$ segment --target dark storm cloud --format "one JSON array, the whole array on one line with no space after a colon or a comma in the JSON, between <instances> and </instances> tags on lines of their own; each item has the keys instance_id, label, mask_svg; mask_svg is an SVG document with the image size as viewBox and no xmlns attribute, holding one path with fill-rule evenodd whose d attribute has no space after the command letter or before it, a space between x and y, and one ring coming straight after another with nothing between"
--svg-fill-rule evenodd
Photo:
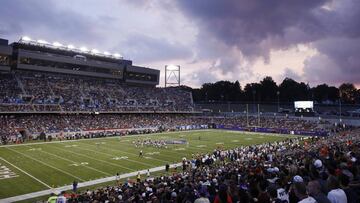
<instances>
[{"instance_id":1,"label":"dark storm cloud","mask_svg":"<svg viewBox=\"0 0 360 203\"><path fill-rule=\"evenodd\" d=\"M324 82L339 84L345 82L351 82L359 85L360 71L360 1L354 0L344 0L335 5L330 18L323 19L324 23L328 26L331 31L326 37L320 40L313 42L313 46L318 50L320 54L314 56L306 61L304 70L305 74L304 76L310 80L317 83Z\"/></svg>"},{"instance_id":2,"label":"dark storm cloud","mask_svg":"<svg viewBox=\"0 0 360 203\"><path fill-rule=\"evenodd\" d=\"M130 34L132 36L118 46L120 50L124 46L123 52L125 56L130 56L135 61L140 63L145 62L151 62L162 61L187 58L192 56L191 50L178 43L172 43L167 40L153 37L142 34L136 33L138 34Z\"/></svg>"},{"instance_id":3,"label":"dark storm cloud","mask_svg":"<svg viewBox=\"0 0 360 203\"><path fill-rule=\"evenodd\" d=\"M81 42L94 40L98 38L95 28L95 22L90 18L81 15L73 11L61 9L59 9L54 1L32 0L33 1L23 0L13 0L9 1L2 1L0 8L0 35L5 35L16 40L22 35L28 34L32 34L36 37L50 40L63 39L71 41L79 41Z\"/></svg>"},{"instance_id":4,"label":"dark storm cloud","mask_svg":"<svg viewBox=\"0 0 360 203\"><path fill-rule=\"evenodd\" d=\"M205 32L226 44L230 47L236 47L248 58L255 58L260 56L267 60L271 50L286 49L300 43L310 43L319 53L306 61L303 78L305 80L317 83L326 82L333 83L348 82L358 82L360 75L360 49L359 45L360 37L360 1L356 0L333 1L327 0L292 1L286 0L232 0L226 1L208 0L198 1L177 1L179 8L187 15L194 19L200 28L200 32ZM286 70L284 74L295 77L300 77L297 75L292 75L293 71Z\"/></svg>"},{"instance_id":5,"label":"dark storm cloud","mask_svg":"<svg viewBox=\"0 0 360 203\"><path fill-rule=\"evenodd\" d=\"M204 31L209 32L229 46L237 46L245 56L263 56L267 58L270 49L286 48L290 45L316 39L324 35L321 22L316 17L321 14L319 9L327 0L296 1L282 0L269 0L265 1L259 0L231 0L227 1L207 0L199 1L178 1L180 8L188 15L193 17ZM307 34L299 37L298 31L305 33ZM296 33L291 31L296 29Z\"/></svg>"},{"instance_id":6,"label":"dark storm cloud","mask_svg":"<svg viewBox=\"0 0 360 203\"><path fill-rule=\"evenodd\" d=\"M350 82L360 85L360 38L330 38L325 40L320 40L313 45L319 50L320 54L312 57L307 60L306 59L304 71L305 72L304 77L308 79L310 82L317 83L325 82L327 83L340 84L346 82Z\"/></svg>"}]
</instances>

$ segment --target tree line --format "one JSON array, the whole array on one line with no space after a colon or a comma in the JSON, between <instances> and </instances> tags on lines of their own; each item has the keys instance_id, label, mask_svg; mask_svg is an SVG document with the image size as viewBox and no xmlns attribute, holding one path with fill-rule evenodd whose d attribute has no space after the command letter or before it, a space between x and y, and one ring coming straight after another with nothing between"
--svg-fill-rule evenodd
<instances>
[{"instance_id":1,"label":"tree line","mask_svg":"<svg viewBox=\"0 0 360 203\"><path fill-rule=\"evenodd\" d=\"M286 78L278 85L271 77L267 76L257 83L252 83L246 84L243 89L238 81L233 82L229 81L220 81L213 83L205 83L199 88L193 88L185 86L181 86L184 88L191 91L195 102L252 102L256 103L267 102L292 102L300 100L311 100L318 103L329 104L338 104L339 102L347 104L360 104L360 89L357 89L352 83L344 83L337 87L323 84L312 87L303 82L298 82L290 78Z\"/></svg>"}]
</instances>

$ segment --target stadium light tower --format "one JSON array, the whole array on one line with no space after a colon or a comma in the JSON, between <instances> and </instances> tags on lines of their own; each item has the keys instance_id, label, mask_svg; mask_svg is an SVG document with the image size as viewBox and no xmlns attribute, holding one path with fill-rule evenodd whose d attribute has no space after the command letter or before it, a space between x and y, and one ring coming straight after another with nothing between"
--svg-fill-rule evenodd
<instances>
[{"instance_id":1,"label":"stadium light tower","mask_svg":"<svg viewBox=\"0 0 360 203\"><path fill-rule=\"evenodd\" d=\"M174 85L175 86L180 86L180 65L165 65L165 87Z\"/></svg>"}]
</instances>

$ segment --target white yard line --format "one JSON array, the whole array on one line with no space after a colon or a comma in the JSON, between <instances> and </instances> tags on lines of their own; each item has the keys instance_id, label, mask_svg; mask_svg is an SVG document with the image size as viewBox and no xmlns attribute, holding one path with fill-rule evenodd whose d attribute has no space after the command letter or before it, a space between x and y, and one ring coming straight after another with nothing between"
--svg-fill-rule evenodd
<instances>
[{"instance_id":1,"label":"white yard line","mask_svg":"<svg viewBox=\"0 0 360 203\"><path fill-rule=\"evenodd\" d=\"M127 167L117 164L110 162L105 161L100 159L92 158L94 157L89 156L79 153L72 151L67 151L63 149L62 149L59 147L54 147L57 148L61 150L66 152L75 154L81 156L86 157L86 158L94 160L105 163L106 164L111 165L122 168L128 170L132 171L135 169L131 169Z\"/></svg>"},{"instance_id":2,"label":"white yard line","mask_svg":"<svg viewBox=\"0 0 360 203\"><path fill-rule=\"evenodd\" d=\"M181 153L174 152L169 148L167 149L163 148L159 148L161 149L153 148L141 147L136 149L142 150L151 149L156 151L157 150L162 151L167 150L169 150L165 152L167 153L171 153L176 154L183 156L185 154ZM132 148L133 150L134 146L133 144L129 144L124 142L119 143L123 145L128 145L125 147ZM172 158L174 157L170 155L162 154L160 152L160 156L169 157L167 158ZM110 143L110 145L116 146L115 145L115 144Z\"/></svg>"},{"instance_id":3,"label":"white yard line","mask_svg":"<svg viewBox=\"0 0 360 203\"><path fill-rule=\"evenodd\" d=\"M41 152L51 155L49 156L54 156L58 158L66 161L72 163L78 163L71 160L67 159L52 153L41 150L39 151ZM90 166L84 165L81 166L87 168L88 168L94 171L96 171L103 174L108 175L112 175L110 174L97 169Z\"/></svg>"},{"instance_id":4,"label":"white yard line","mask_svg":"<svg viewBox=\"0 0 360 203\"><path fill-rule=\"evenodd\" d=\"M85 180L72 174L67 172L63 170L61 170L55 167L44 162L34 158L23 153L17 151L10 148L7 148L10 150L14 152L22 155L28 158L38 162L53 169L65 174L77 179L84 182Z\"/></svg>"},{"instance_id":5,"label":"white yard line","mask_svg":"<svg viewBox=\"0 0 360 203\"><path fill-rule=\"evenodd\" d=\"M62 143L71 142L75 142L87 140L107 139L114 139L119 138L124 139L122 138L140 137L147 136L158 135L163 134L161 135L169 134L180 133L180 132L184 133L188 133L192 132L201 131L205 132L206 131L215 131L215 129L200 129L198 130L179 131L169 132L156 133L144 134L134 135L116 136L105 137L95 138L86 139L70 140L57 141L41 142L31 143L17 144L5 145L1 145L0 148L16 147L21 146L39 145L46 144Z\"/></svg>"},{"instance_id":6,"label":"white yard line","mask_svg":"<svg viewBox=\"0 0 360 203\"><path fill-rule=\"evenodd\" d=\"M120 150L114 149L112 149L108 148L107 150L115 151L127 154L134 156L138 156L138 154L136 154ZM151 157L151 159L159 161L164 163L168 163L170 161L166 161L159 159ZM130 161L132 162L134 162L140 164L146 165L145 163L133 160ZM93 151L95 150L85 149L91 151L98 153L102 153L104 152ZM93 146L93 145L86 143L81 143L84 144L88 145ZM105 153L103 154L107 154L109 155L111 154ZM84 149L86 148L81 148ZM131 160L127 160L129 161Z\"/></svg>"},{"instance_id":7,"label":"white yard line","mask_svg":"<svg viewBox=\"0 0 360 203\"><path fill-rule=\"evenodd\" d=\"M70 190L74 187L72 185L68 185L62 187L51 189L35 192L17 196L10 197L8 198L0 199L0 202L14 202L21 201L34 198L43 196L48 195L52 193L59 193L62 191ZM78 184L78 188L86 187L102 183L104 183L116 180L116 176L110 176L112 177L108 177L90 181L82 182ZM140 174L146 174L148 170L139 170L141 171L137 171L125 174L120 175L120 179L123 179L135 176L140 172ZM150 172L154 172L161 171L165 169L165 166L159 166L161 167L157 167L149 169ZM176 164L171 164L169 168L173 168L178 167L182 165L182 163L178 163Z\"/></svg>"},{"instance_id":8,"label":"white yard line","mask_svg":"<svg viewBox=\"0 0 360 203\"><path fill-rule=\"evenodd\" d=\"M0 159L10 165L23 173L27 175L33 179L40 183L48 188L53 188L51 187L42 181L28 173L22 169L16 166L8 161L1 157L0 158Z\"/></svg>"},{"instance_id":9,"label":"white yard line","mask_svg":"<svg viewBox=\"0 0 360 203\"><path fill-rule=\"evenodd\" d=\"M174 151L176 150L173 150L177 148L171 148L169 147L168 149L162 148L159 149L162 150L169 150L165 152L167 153L171 153L176 154L183 156L187 154L185 153L181 153ZM190 150L196 152L198 150L207 150L205 149L200 149L196 147L187 147L187 144L183 144L183 147L186 148L194 148L194 150ZM134 147L134 145L129 143L121 142L121 144L129 146L130 148L133 147ZM166 157L170 157L168 155L160 154L161 155ZM148 149L145 147L143 148L138 148L141 149ZM180 137L179 137L181 139L185 139ZM171 146L170 144L167 146ZM153 149L156 150L156 148ZM171 155L170 156L172 159ZM112 144L111 142L110 144Z\"/></svg>"},{"instance_id":10,"label":"white yard line","mask_svg":"<svg viewBox=\"0 0 360 203\"><path fill-rule=\"evenodd\" d=\"M77 147L82 150L86 150L91 152L103 154L107 156L113 157L116 155L112 154L111 154L103 152L97 151L83 147ZM124 161L127 161L143 165L150 167L154 167L156 165L153 165L142 162L130 159L124 159ZM108 148L107 150L116 151L118 151L125 154L130 154L131 156L138 157L138 154L131 153L119 150L116 150ZM91 144L83 143L81 144L84 144L92 146ZM162 160L162 162L166 163L166 162Z\"/></svg>"}]
</instances>

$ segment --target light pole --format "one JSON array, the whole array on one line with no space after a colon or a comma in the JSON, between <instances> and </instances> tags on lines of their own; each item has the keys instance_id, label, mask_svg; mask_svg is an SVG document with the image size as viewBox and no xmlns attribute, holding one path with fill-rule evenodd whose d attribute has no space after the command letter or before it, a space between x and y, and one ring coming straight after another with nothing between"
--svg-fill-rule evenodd
<instances>
[{"instance_id":1,"label":"light pole","mask_svg":"<svg viewBox=\"0 0 360 203\"><path fill-rule=\"evenodd\" d=\"M281 92L277 91L277 110L278 114L280 110L279 103L279 97L280 93Z\"/></svg>"},{"instance_id":2,"label":"light pole","mask_svg":"<svg viewBox=\"0 0 360 203\"><path fill-rule=\"evenodd\" d=\"M254 90L252 91L253 97L253 112L256 112L255 107L256 109L255 104L255 98L256 90Z\"/></svg>"},{"instance_id":3,"label":"light pole","mask_svg":"<svg viewBox=\"0 0 360 203\"><path fill-rule=\"evenodd\" d=\"M248 104L246 104L246 115L247 123L247 127L249 127L249 117L248 113L249 109L248 108Z\"/></svg>"},{"instance_id":4,"label":"light pole","mask_svg":"<svg viewBox=\"0 0 360 203\"><path fill-rule=\"evenodd\" d=\"M260 127L260 105L258 103L258 127Z\"/></svg>"},{"instance_id":5,"label":"light pole","mask_svg":"<svg viewBox=\"0 0 360 203\"><path fill-rule=\"evenodd\" d=\"M340 124L342 121L342 117L341 119L342 115L342 108L341 104L342 106L341 101L341 97L339 100L339 112L340 110L339 119Z\"/></svg>"},{"instance_id":6,"label":"light pole","mask_svg":"<svg viewBox=\"0 0 360 203\"><path fill-rule=\"evenodd\" d=\"M339 121L340 125L342 121L341 117L342 115L341 116L342 112L341 103L342 93L343 92L339 91Z\"/></svg>"}]
</instances>

